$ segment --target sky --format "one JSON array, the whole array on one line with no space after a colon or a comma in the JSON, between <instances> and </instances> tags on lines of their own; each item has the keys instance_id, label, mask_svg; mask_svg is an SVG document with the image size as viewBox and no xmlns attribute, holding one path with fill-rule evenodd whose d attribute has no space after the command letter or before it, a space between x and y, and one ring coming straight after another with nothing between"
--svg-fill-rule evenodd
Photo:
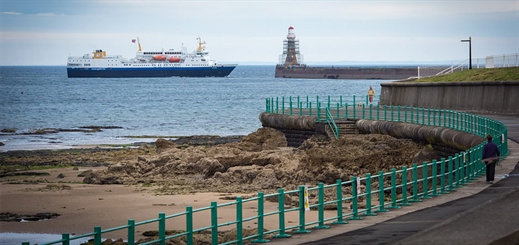
<instances>
[{"instance_id":1,"label":"sky","mask_svg":"<svg viewBox=\"0 0 519 245\"><path fill-rule=\"evenodd\" d=\"M133 58L138 48L131 40L138 37L144 50L180 49L183 44L190 51L197 47L197 36L205 41L211 58L221 63L256 64L277 64L283 49L283 41L287 36L288 27L293 26L306 64L325 62L417 62L460 61L468 58L469 44L461 41L472 37L472 58L483 58L487 56L519 53L519 0L498 1L436 0L383 1L363 0L359 1L277 0L252 1L246 0L170 0L106 0L0 0L0 65L65 65L69 55L81 56L96 49L105 49L108 55L121 55L126 58Z\"/></svg>"}]
</instances>

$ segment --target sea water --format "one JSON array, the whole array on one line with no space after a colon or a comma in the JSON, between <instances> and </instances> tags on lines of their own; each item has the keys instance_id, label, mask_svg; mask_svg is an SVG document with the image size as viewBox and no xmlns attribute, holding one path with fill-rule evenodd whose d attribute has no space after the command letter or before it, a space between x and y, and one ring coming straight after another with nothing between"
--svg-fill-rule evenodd
<instances>
[{"instance_id":1,"label":"sea water","mask_svg":"<svg viewBox=\"0 0 519 245\"><path fill-rule=\"evenodd\" d=\"M380 83L388 80L354 80L296 79L274 78L275 66L247 66L239 65L228 77L218 78L190 78L178 77L156 78L68 78L65 66L36 66L0 67L0 129L16 129L15 133L9 132L0 133L1 151L28 149L44 149L67 148L79 145L100 144L128 144L134 142L153 141L159 136L217 135L224 136L249 134L261 127L258 115L265 110L266 98L288 96L304 98L318 96L324 100L329 96L366 96L369 85L374 88L376 95L380 95ZM108 127L116 127L98 132L63 132L37 135L28 133L47 128L76 129L89 126ZM128 136L153 136L149 138L132 138Z\"/></svg>"}]
</instances>

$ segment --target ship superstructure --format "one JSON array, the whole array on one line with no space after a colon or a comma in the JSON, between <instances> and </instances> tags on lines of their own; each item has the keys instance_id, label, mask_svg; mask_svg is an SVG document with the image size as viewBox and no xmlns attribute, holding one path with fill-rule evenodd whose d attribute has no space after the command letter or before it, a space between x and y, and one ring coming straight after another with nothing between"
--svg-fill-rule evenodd
<instances>
[{"instance_id":1,"label":"ship superstructure","mask_svg":"<svg viewBox=\"0 0 519 245\"><path fill-rule=\"evenodd\" d=\"M283 42L283 52L279 58L279 65L287 67L300 67L303 63L303 57L300 53L299 45L299 41L296 37L294 29L291 25L288 29L288 33L286 38Z\"/></svg>"},{"instance_id":2,"label":"ship superstructure","mask_svg":"<svg viewBox=\"0 0 519 245\"><path fill-rule=\"evenodd\" d=\"M234 69L238 65L234 64L217 64L216 60L211 60L209 53L206 49L206 42L197 37L198 47L195 51L189 53L186 47L182 46L180 50L176 50L172 49L156 51L143 51L139 40L137 37L138 48L135 58L130 59L126 59L119 55L108 56L104 50L96 50L91 54L86 54L82 56L69 56L67 64L67 71L68 77L170 77L174 76L185 77L221 77L228 76Z\"/></svg>"}]
</instances>

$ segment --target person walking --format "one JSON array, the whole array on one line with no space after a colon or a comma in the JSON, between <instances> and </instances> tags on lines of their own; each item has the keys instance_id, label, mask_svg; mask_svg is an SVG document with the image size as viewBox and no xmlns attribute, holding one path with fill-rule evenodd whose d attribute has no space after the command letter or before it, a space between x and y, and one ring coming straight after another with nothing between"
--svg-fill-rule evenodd
<instances>
[{"instance_id":1,"label":"person walking","mask_svg":"<svg viewBox=\"0 0 519 245\"><path fill-rule=\"evenodd\" d=\"M487 143L483 146L482 160L486 165L486 181L491 184L493 184L495 172L495 167L497 162L498 162L500 155L500 151L498 147L495 143L492 142L492 137L491 135L487 135Z\"/></svg>"},{"instance_id":2,"label":"person walking","mask_svg":"<svg viewBox=\"0 0 519 245\"><path fill-rule=\"evenodd\" d=\"M371 85L368 91L368 93L369 103L372 104L375 93L375 92L372 88L372 87Z\"/></svg>"}]
</instances>

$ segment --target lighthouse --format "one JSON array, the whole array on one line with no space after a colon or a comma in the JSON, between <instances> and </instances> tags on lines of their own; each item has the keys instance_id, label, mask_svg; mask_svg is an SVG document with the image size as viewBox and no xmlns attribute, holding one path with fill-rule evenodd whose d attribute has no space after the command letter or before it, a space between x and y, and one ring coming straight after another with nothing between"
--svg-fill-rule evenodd
<instances>
[{"instance_id":1,"label":"lighthouse","mask_svg":"<svg viewBox=\"0 0 519 245\"><path fill-rule=\"evenodd\" d=\"M294 29L291 25L288 29L288 33L286 38L283 42L283 52L281 56L280 54L279 61L279 65L289 68L295 68L300 67L303 62L302 56L299 50L299 40L297 40L295 34Z\"/></svg>"}]
</instances>

